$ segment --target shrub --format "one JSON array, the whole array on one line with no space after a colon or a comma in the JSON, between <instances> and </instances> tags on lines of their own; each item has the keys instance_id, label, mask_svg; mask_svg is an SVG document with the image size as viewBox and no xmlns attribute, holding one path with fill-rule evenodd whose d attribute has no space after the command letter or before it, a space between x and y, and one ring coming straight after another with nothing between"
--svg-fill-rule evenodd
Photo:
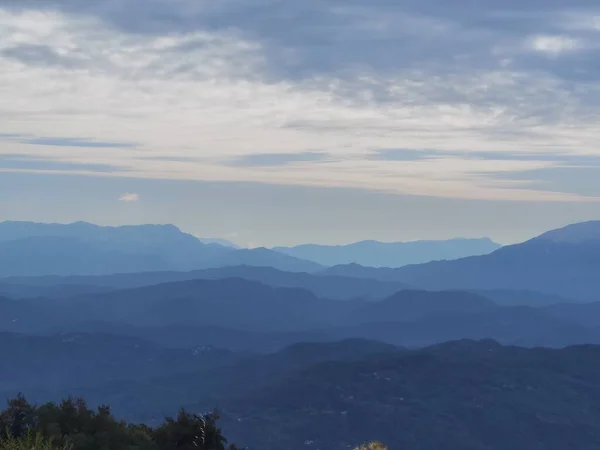
<instances>
[{"instance_id":1,"label":"shrub","mask_svg":"<svg viewBox=\"0 0 600 450\"><path fill-rule=\"evenodd\" d=\"M8 432L6 433L6 437L0 440L0 450L70 450L70 448L66 446L59 447L53 446L51 441L45 438L39 433L34 434L29 430L25 435L19 438L15 438Z\"/></svg>"}]
</instances>

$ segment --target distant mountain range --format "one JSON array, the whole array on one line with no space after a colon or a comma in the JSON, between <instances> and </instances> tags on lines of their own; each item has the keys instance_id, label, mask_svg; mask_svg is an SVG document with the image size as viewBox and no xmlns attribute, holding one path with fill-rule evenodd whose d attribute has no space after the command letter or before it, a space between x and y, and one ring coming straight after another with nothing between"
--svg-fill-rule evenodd
<instances>
[{"instance_id":1,"label":"distant mountain range","mask_svg":"<svg viewBox=\"0 0 600 450\"><path fill-rule=\"evenodd\" d=\"M236 278L259 282L272 287L302 288L311 291L320 298L342 300L358 299L377 300L385 298L401 290L411 288L404 283L392 282L384 282L372 279L354 278L295 272L287 272L268 267L238 266L225 267L185 272L154 272L126 273L96 276L61 276L15 277L0 279L0 295L17 298L51 297L52 298L73 296L81 294L102 292L110 290L132 288L197 279L219 279Z\"/></svg>"},{"instance_id":2,"label":"distant mountain range","mask_svg":"<svg viewBox=\"0 0 600 450\"><path fill-rule=\"evenodd\" d=\"M438 261L417 265L412 265L394 269L365 267L356 264L336 266L325 270L324 274L350 277L369 278L390 282L400 282L426 289L452 289L485 290L507 289L514 290L529 290L588 301L600 300L600 221L595 221L576 224L549 232L523 243L503 247L487 255L469 257L451 261Z\"/></svg>"},{"instance_id":3,"label":"distant mountain range","mask_svg":"<svg viewBox=\"0 0 600 450\"><path fill-rule=\"evenodd\" d=\"M242 249L229 241L221 239L198 238L183 232L173 225L145 225L110 227L81 222L69 224L55 224L24 222L0 222L0 277L52 275L105 275L109 274L163 271L186 271L244 265L259 267L269 267L288 272L316 273L328 266L353 261L376 267L397 267L412 263L443 259L451 259L467 255L489 253L500 246L487 239L461 239L446 241L428 241L390 244L372 241L368 241L341 247L314 246L310 245L288 248L268 249L264 248Z\"/></svg>"},{"instance_id":4,"label":"distant mountain range","mask_svg":"<svg viewBox=\"0 0 600 450\"><path fill-rule=\"evenodd\" d=\"M170 327L235 329L253 333L295 333L295 337L280 335L282 344L298 339L341 339L359 337L398 345L419 346L460 338L493 338L509 344L554 346L598 341L600 325L591 319L600 289L600 222L587 222L552 231L524 243L501 248L487 255L394 268L374 268L352 264L328 268L267 249L238 250L201 242L171 226L103 227L80 223L67 226L20 223L0 223L2 270L11 273L70 273L75 267L84 272L101 273L120 267L124 273L143 268L146 272L77 276L16 276L0 279L0 321L0 330L24 332L83 329L83 324L104 323L98 330L121 330L121 325L145 329ZM187 271L160 270L157 260L175 265L214 264L218 260L224 267ZM269 266L310 266L312 273L277 269ZM272 342L263 335L254 341L273 349ZM23 248L23 241L30 244L28 254ZM577 301L586 301L589 305L572 305ZM131 336L148 336L137 331Z\"/></svg>"},{"instance_id":5,"label":"distant mountain range","mask_svg":"<svg viewBox=\"0 0 600 450\"><path fill-rule=\"evenodd\" d=\"M506 344L559 347L564 345L600 342L600 320L596 320L598 308L597 303L577 304L569 303L537 307L525 306L502 306L481 295L463 291L432 291L402 290L382 300L335 300L317 297L311 291L300 288L274 288L257 282L235 278L197 279L132 288L93 292L52 298L0 298L0 331L24 333L41 333L95 330L99 332L121 334L170 345L179 342L189 345L209 344L219 347L258 351L273 350L290 343L302 341L328 341L352 338L364 338L401 346L418 347L461 338L479 339L492 338Z\"/></svg>"},{"instance_id":6,"label":"distant mountain range","mask_svg":"<svg viewBox=\"0 0 600 450\"><path fill-rule=\"evenodd\" d=\"M354 263L365 266L376 267L400 267L412 264L417 264L440 260L451 260L469 256L489 254L502 246L488 238L476 239L460 239L430 241L399 242L387 243L376 241L363 241L347 245L335 246L309 244L292 247L275 247L273 250L295 257L315 262L324 266L331 266Z\"/></svg>"},{"instance_id":7,"label":"distant mountain range","mask_svg":"<svg viewBox=\"0 0 600 450\"><path fill-rule=\"evenodd\" d=\"M105 227L82 222L65 225L24 222L1 222L0 227L0 277L26 275L96 275L152 271L182 271L245 264L255 266L266 266L293 272L313 272L324 268L315 262L306 261L263 248L253 249L236 249L216 244L205 244L190 234L184 233L172 225L152 225Z\"/></svg>"},{"instance_id":8,"label":"distant mountain range","mask_svg":"<svg viewBox=\"0 0 600 450\"><path fill-rule=\"evenodd\" d=\"M586 222L551 231L523 243L503 247L486 255L393 268L366 267L357 264L341 265L327 268L315 263L267 249L233 249L214 244L205 244L172 226L102 227L81 223L69 225L46 225L4 222L0 227L0 294L12 297L56 297L106 291L110 289L131 288L185 280L238 278L260 282L273 287L303 288L312 292L318 297L333 299L383 299L402 289L463 290L479 293L503 305L545 305L573 301L599 301L600 279L597 275L600 270L600 222ZM54 278L49 275L62 275Z\"/></svg>"}]
</instances>

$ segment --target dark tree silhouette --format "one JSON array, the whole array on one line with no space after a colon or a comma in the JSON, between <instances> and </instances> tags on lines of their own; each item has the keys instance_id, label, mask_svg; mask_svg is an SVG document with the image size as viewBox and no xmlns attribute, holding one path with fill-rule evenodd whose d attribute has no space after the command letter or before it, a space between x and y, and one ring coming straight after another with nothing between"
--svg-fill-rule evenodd
<instances>
[{"instance_id":1,"label":"dark tree silhouette","mask_svg":"<svg viewBox=\"0 0 600 450\"><path fill-rule=\"evenodd\" d=\"M181 410L176 418L166 418L162 424L155 428L144 425L127 424L114 418L109 406L101 406L94 410L89 408L83 399L67 398L59 404L47 403L40 406L31 405L23 396L19 396L8 401L7 406L0 414L0 442L11 442L11 449L18 442L29 442L33 439L43 439L44 448L69 448L73 450L173 450L177 449L196 450L226 450L227 441L218 425L219 416L217 412L201 415L191 413ZM235 450L236 446L230 446L229 450Z\"/></svg>"}]
</instances>

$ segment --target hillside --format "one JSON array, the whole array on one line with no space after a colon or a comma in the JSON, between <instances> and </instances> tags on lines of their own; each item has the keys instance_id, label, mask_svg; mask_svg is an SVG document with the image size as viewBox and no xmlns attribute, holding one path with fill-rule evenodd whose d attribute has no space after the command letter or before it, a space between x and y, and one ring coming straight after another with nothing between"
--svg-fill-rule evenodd
<instances>
[{"instance_id":1,"label":"hillside","mask_svg":"<svg viewBox=\"0 0 600 450\"><path fill-rule=\"evenodd\" d=\"M272 288L257 282L234 278L230 279L205 280L201 279L93 294L67 299L54 300L53 308L62 310L61 323L100 320L127 323L133 325L151 326L158 325L181 325L206 326L219 325L259 331L276 331L281 329L283 323L286 330L315 327L326 322L332 313L353 306L350 302L322 301L309 291L296 288Z\"/></svg>"},{"instance_id":2,"label":"hillside","mask_svg":"<svg viewBox=\"0 0 600 450\"><path fill-rule=\"evenodd\" d=\"M381 439L393 448L430 450L445 449L488 450L536 450L591 449L600 445L600 430L597 426L600 414L596 405L600 398L600 380L599 347L573 347L563 350L526 349L502 347L491 341L450 343L420 351L383 356L358 362L333 362L322 364L227 404L224 428L235 439L263 449L287 448L293 450L309 447L339 450L347 448L356 440ZM269 429L268 436L257 430Z\"/></svg>"},{"instance_id":3,"label":"hillside","mask_svg":"<svg viewBox=\"0 0 600 450\"><path fill-rule=\"evenodd\" d=\"M409 288L406 284L395 282L384 282L370 279L320 275L307 273L282 271L271 267L239 266L225 267L185 272L152 272L126 273L98 276L55 276L33 277L10 277L0 280L0 295L28 298L35 297L62 297L108 290L131 288L198 279L217 279L238 278L262 283L274 287L303 288L322 298L343 300L358 299L378 300L389 296L400 290Z\"/></svg>"},{"instance_id":4,"label":"hillside","mask_svg":"<svg viewBox=\"0 0 600 450\"><path fill-rule=\"evenodd\" d=\"M298 288L273 288L254 281L239 279L221 279L211 280L197 279L170 283L48 300L43 298L18 300L5 298L0 300L0 330L17 331L46 330L53 327L66 327L87 322L100 321L137 326L166 326L173 325L235 328L260 332L271 331L298 331L328 326L338 320L343 320L346 314L362 302L319 299L312 292Z\"/></svg>"},{"instance_id":5,"label":"hillside","mask_svg":"<svg viewBox=\"0 0 600 450\"><path fill-rule=\"evenodd\" d=\"M19 391L41 388L51 390L72 389L80 384L91 385L122 379L134 379L141 380L168 374L189 372L229 364L237 360L243 359L243 355L207 346L199 346L182 349L167 349L141 339L100 333L63 333L50 336L36 336L8 333L0 333L0 391Z\"/></svg>"},{"instance_id":6,"label":"hillside","mask_svg":"<svg viewBox=\"0 0 600 450\"><path fill-rule=\"evenodd\" d=\"M0 395L12 396L19 392L19 374L28 374L27 383L22 385L31 399L37 401L55 400L70 395L83 396L92 404L100 405L109 397L115 412L129 420L152 422L198 401L202 402L204 410L211 410L227 399L246 394L280 381L298 371L303 371L317 364L330 361L357 361L365 357L402 351L393 346L377 342L357 339L326 343L295 343L275 353L262 355L230 352L209 347L201 347L186 349L158 349L153 345L126 337L95 334L66 335L29 338L34 344L31 350L26 349L25 344L16 347L12 352L20 351L22 356L15 363L14 372L6 371L0 381ZM93 356L81 357L86 345L88 349L92 340L106 343L98 349L103 351L95 360ZM117 352L115 362L109 363L107 347L119 343L124 347ZM33 378L39 373L35 368L48 363L48 378ZM24 340L22 335L6 334L0 336L4 342ZM48 350L38 363L27 365L26 361L39 355L42 347ZM134 366L145 358L150 358L141 368L151 368L148 372L133 370ZM69 351L74 347L81 349L78 353ZM119 372L118 365L123 363L123 369ZM128 355L132 357L131 363L126 361Z\"/></svg>"},{"instance_id":7,"label":"hillside","mask_svg":"<svg viewBox=\"0 0 600 450\"><path fill-rule=\"evenodd\" d=\"M354 311L352 315L352 320L365 323L379 323L394 320L400 322L409 322L433 315L443 315L447 314L466 315L497 309L497 305L489 299L473 293L457 291L441 291L437 292L410 290L402 290L385 299L362 306Z\"/></svg>"},{"instance_id":8,"label":"hillside","mask_svg":"<svg viewBox=\"0 0 600 450\"><path fill-rule=\"evenodd\" d=\"M334 267L321 272L326 275L349 276L401 282L427 289L443 289L492 290L499 289L528 290L582 300L590 301L597 300L597 296L600 291L600 279L596 276L600 269L600 240L597 236L600 232L600 222L587 222L552 231L520 244L503 247L488 255L471 257L450 261L440 261L408 266L396 269L377 269L354 265Z\"/></svg>"},{"instance_id":9,"label":"hillside","mask_svg":"<svg viewBox=\"0 0 600 450\"><path fill-rule=\"evenodd\" d=\"M298 341L326 341L356 338L370 339L401 346L420 347L445 341L466 338L474 339L493 338L504 344L558 347L568 345L600 342L600 326L592 320L595 304L584 305L569 303L546 307L514 306L501 306L483 296L465 291L445 291L437 292L402 290L382 300L337 300L320 298L303 288L275 288L253 281L231 278L227 279L200 279L54 298L0 298L0 331L24 333L82 332L91 331L142 338L169 347L206 344L229 349L260 352L273 351Z\"/></svg>"},{"instance_id":10,"label":"hillside","mask_svg":"<svg viewBox=\"0 0 600 450\"><path fill-rule=\"evenodd\" d=\"M310 272L322 269L321 265L265 249L237 249L216 244L205 244L190 234L184 233L172 225L148 225L107 227L81 222L70 224L51 224L24 222L0 222L0 277L58 275L101 275L119 273L159 271L186 271L206 268L232 266L243 264L272 267L294 272Z\"/></svg>"},{"instance_id":11,"label":"hillside","mask_svg":"<svg viewBox=\"0 0 600 450\"><path fill-rule=\"evenodd\" d=\"M587 345L556 350L504 347L493 341L455 341L415 351L393 348L373 342L353 340L335 343L294 345L272 355L256 356L228 365L144 380L132 378L56 392L33 390L33 398L58 399L67 392L84 395L92 406L109 401L117 417L159 426L165 414L175 414L181 406L197 414L217 405L222 418L220 425L230 441L265 450L318 448L345 449L357 443L379 438L392 448L434 450L442 448L476 450L533 450L592 449L600 445L600 412L596 406L600 400L600 347Z\"/></svg>"}]
</instances>

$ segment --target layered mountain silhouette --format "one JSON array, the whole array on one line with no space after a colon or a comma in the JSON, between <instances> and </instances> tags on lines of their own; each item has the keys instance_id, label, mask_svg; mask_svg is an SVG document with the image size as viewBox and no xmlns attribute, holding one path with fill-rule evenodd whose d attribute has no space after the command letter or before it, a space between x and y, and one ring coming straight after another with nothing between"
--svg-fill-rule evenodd
<instances>
[{"instance_id":1,"label":"layered mountain silhouette","mask_svg":"<svg viewBox=\"0 0 600 450\"><path fill-rule=\"evenodd\" d=\"M267 266L289 271L314 272L323 266L265 249L236 249L216 244L205 244L193 236L182 232L173 225L152 225L105 227L82 222L65 225L24 222L2 222L0 226L0 276L37 275L94 275L133 272L176 270L180 271L245 264L257 266Z\"/></svg>"},{"instance_id":2,"label":"layered mountain silhouette","mask_svg":"<svg viewBox=\"0 0 600 450\"><path fill-rule=\"evenodd\" d=\"M452 261L439 261L393 269L389 268L373 268L356 265L337 266L324 270L323 274L377 279L383 281L401 282L427 289L450 289L493 290L497 289L528 290L583 300L597 300L600 289L600 279L597 275L600 269L600 221L595 221L571 225L562 229L549 232L523 243L503 247L488 255L468 257Z\"/></svg>"},{"instance_id":3,"label":"layered mountain silhouette","mask_svg":"<svg viewBox=\"0 0 600 450\"><path fill-rule=\"evenodd\" d=\"M402 290L382 300L335 300L318 297L305 288L273 287L240 278L199 279L52 298L0 298L0 331L25 333L79 332L91 330L146 339L162 345L170 346L207 344L236 350L269 351L300 341L328 341L356 338L375 340L395 345L418 347L455 339L469 338L474 339L492 338L506 344L558 347L567 345L600 342L600 327L585 316L594 312L595 304L588 304L586 310L579 304L562 304L537 308L526 306L500 306L484 296L465 291L431 291Z\"/></svg>"},{"instance_id":4,"label":"layered mountain silhouette","mask_svg":"<svg viewBox=\"0 0 600 450\"><path fill-rule=\"evenodd\" d=\"M388 243L370 240L346 245L335 246L308 244L291 247L275 247L274 250L288 255L318 263L325 266L331 266L354 263L365 266L376 267L397 267L439 260L451 260L469 256L489 254L502 246L488 238L476 239L460 239L430 241L398 242Z\"/></svg>"},{"instance_id":5,"label":"layered mountain silhouette","mask_svg":"<svg viewBox=\"0 0 600 450\"><path fill-rule=\"evenodd\" d=\"M598 427L600 323L600 222L579 223L485 255L397 267L367 267L356 263L331 267L268 249L238 249L206 243L171 226L103 227L88 224L52 225L11 222L0 224L0 277L0 396L10 397L22 392L35 403L80 394L92 405L109 404L119 418L155 424L184 407L196 413L218 408L227 437L256 449L346 448L360 442L381 438L392 448L460 448L477 450L595 448L600 445Z\"/></svg>"},{"instance_id":6,"label":"layered mountain silhouette","mask_svg":"<svg viewBox=\"0 0 600 450\"><path fill-rule=\"evenodd\" d=\"M193 280L127 289L54 300L50 302L40 299L4 301L5 306L11 313L3 313L0 322L10 323L15 320L22 327L37 320L41 323L65 324L89 321L105 321L150 326L163 325L228 326L233 328L261 330L288 330L326 324L325 320L333 313L334 308L350 307L351 302L321 300L309 291L295 288L273 288L256 282L239 279ZM320 318L318 312L328 315ZM17 316L14 311L20 311Z\"/></svg>"},{"instance_id":7,"label":"layered mountain silhouette","mask_svg":"<svg viewBox=\"0 0 600 450\"><path fill-rule=\"evenodd\" d=\"M404 283L386 282L370 279L320 275L297 272L288 272L269 267L243 266L230 266L226 267L185 272L175 272L171 271L161 272L123 273L118 274L94 276L51 276L29 277L10 277L0 280L0 295L19 298L44 297L65 297L79 294L100 292L117 289L143 287L157 284L199 279L215 279L238 278L262 283L274 287L305 288L319 297L330 299L367 299L376 300L385 298L400 290L411 288Z\"/></svg>"}]
</instances>

